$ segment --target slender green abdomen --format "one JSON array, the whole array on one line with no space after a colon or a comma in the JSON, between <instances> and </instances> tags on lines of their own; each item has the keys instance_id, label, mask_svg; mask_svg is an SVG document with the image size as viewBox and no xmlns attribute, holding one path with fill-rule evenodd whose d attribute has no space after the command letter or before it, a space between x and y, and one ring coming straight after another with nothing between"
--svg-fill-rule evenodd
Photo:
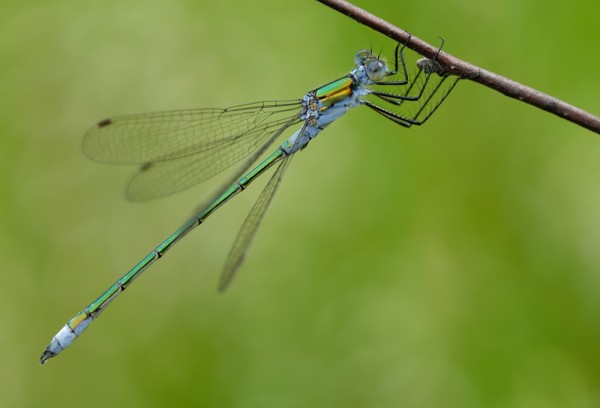
<instances>
[{"instance_id":1,"label":"slender green abdomen","mask_svg":"<svg viewBox=\"0 0 600 408\"><path fill-rule=\"evenodd\" d=\"M149 266L162 256L165 252L179 240L202 222L217 209L248 186L254 180L273 165L285 156L284 150L279 148L249 172L234 183L219 196L207 207L198 213L184 224L153 250L98 298L87 307L68 322L71 331L79 335L95 317L105 309L111 301L115 299L123 290Z\"/></svg>"}]
</instances>

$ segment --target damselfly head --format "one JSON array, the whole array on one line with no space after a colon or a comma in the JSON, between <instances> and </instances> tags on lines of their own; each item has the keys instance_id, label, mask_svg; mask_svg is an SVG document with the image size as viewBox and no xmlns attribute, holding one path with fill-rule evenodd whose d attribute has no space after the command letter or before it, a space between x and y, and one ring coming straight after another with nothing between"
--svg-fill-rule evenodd
<instances>
[{"instance_id":1,"label":"damselfly head","mask_svg":"<svg viewBox=\"0 0 600 408\"><path fill-rule=\"evenodd\" d=\"M354 60L356 65L358 69L363 69L366 73L369 79L373 81L380 81L386 77L388 73L387 66L383 60L373 55L371 51L365 50L359 50L355 55Z\"/></svg>"},{"instance_id":2,"label":"damselfly head","mask_svg":"<svg viewBox=\"0 0 600 408\"><path fill-rule=\"evenodd\" d=\"M386 64L382 60L375 58L366 61L365 65L367 74L370 80L375 81L380 81L386 77L388 72Z\"/></svg>"},{"instance_id":3,"label":"damselfly head","mask_svg":"<svg viewBox=\"0 0 600 408\"><path fill-rule=\"evenodd\" d=\"M373 57L372 53L368 50L364 49L359 51L355 54L354 61L357 68L363 66L366 60Z\"/></svg>"}]
</instances>

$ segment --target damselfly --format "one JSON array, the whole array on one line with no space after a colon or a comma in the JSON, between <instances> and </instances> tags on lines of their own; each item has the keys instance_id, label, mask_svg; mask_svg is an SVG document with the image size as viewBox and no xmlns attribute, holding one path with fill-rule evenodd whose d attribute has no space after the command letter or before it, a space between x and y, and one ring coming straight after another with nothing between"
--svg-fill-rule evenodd
<instances>
[{"instance_id":1,"label":"damselfly","mask_svg":"<svg viewBox=\"0 0 600 408\"><path fill-rule=\"evenodd\" d=\"M84 135L83 148L86 155L96 160L117 163L136 163L142 166L126 187L126 196L132 200L144 200L180 191L208 178L244 159L240 168L225 186L190 219L154 249L99 297L74 317L57 333L39 359L42 364L70 345L108 305L148 267L191 230L205 221L213 212L247 187L254 180L274 165L278 165L244 222L226 261L220 282L220 291L225 289L238 269L286 169L295 153L303 149L326 127L353 107L364 106L404 127L423 124L443 102L460 78L447 76L436 59L442 49L431 59L417 60L417 69L411 79L408 74L404 54L405 44L398 44L395 49L393 70L382 59L368 50L357 51L354 58L355 67L347 75L311 91L298 100L262 102L236 106L225 109L199 109L124 116L101 120ZM300 124L299 128L272 153L252 168L271 145L291 127Z\"/></svg>"}]
</instances>

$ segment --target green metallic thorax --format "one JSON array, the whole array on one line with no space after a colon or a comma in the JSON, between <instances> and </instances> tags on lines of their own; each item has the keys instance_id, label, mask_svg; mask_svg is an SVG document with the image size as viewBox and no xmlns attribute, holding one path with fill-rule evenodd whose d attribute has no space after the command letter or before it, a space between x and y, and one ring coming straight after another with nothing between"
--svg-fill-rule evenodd
<instances>
[{"instance_id":1,"label":"green metallic thorax","mask_svg":"<svg viewBox=\"0 0 600 408\"><path fill-rule=\"evenodd\" d=\"M321 106L320 110L323 111L340 101L349 97L352 93L352 88L353 80L348 76L332 82L316 90L315 93L319 101Z\"/></svg>"}]
</instances>

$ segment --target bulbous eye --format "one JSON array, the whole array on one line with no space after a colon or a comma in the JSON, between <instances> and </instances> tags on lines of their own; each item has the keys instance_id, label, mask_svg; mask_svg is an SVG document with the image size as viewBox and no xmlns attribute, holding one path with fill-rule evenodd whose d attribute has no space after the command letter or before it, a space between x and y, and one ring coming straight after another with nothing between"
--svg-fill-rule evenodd
<instances>
[{"instance_id":1,"label":"bulbous eye","mask_svg":"<svg viewBox=\"0 0 600 408\"><path fill-rule=\"evenodd\" d=\"M387 71L386 66L384 62L378 59L373 59L367 63L366 70L368 78L373 81L379 81L385 78Z\"/></svg>"},{"instance_id":2,"label":"bulbous eye","mask_svg":"<svg viewBox=\"0 0 600 408\"><path fill-rule=\"evenodd\" d=\"M367 59L372 57L372 53L367 50L360 50L355 54L354 61L357 67L363 66L365 62Z\"/></svg>"}]
</instances>

